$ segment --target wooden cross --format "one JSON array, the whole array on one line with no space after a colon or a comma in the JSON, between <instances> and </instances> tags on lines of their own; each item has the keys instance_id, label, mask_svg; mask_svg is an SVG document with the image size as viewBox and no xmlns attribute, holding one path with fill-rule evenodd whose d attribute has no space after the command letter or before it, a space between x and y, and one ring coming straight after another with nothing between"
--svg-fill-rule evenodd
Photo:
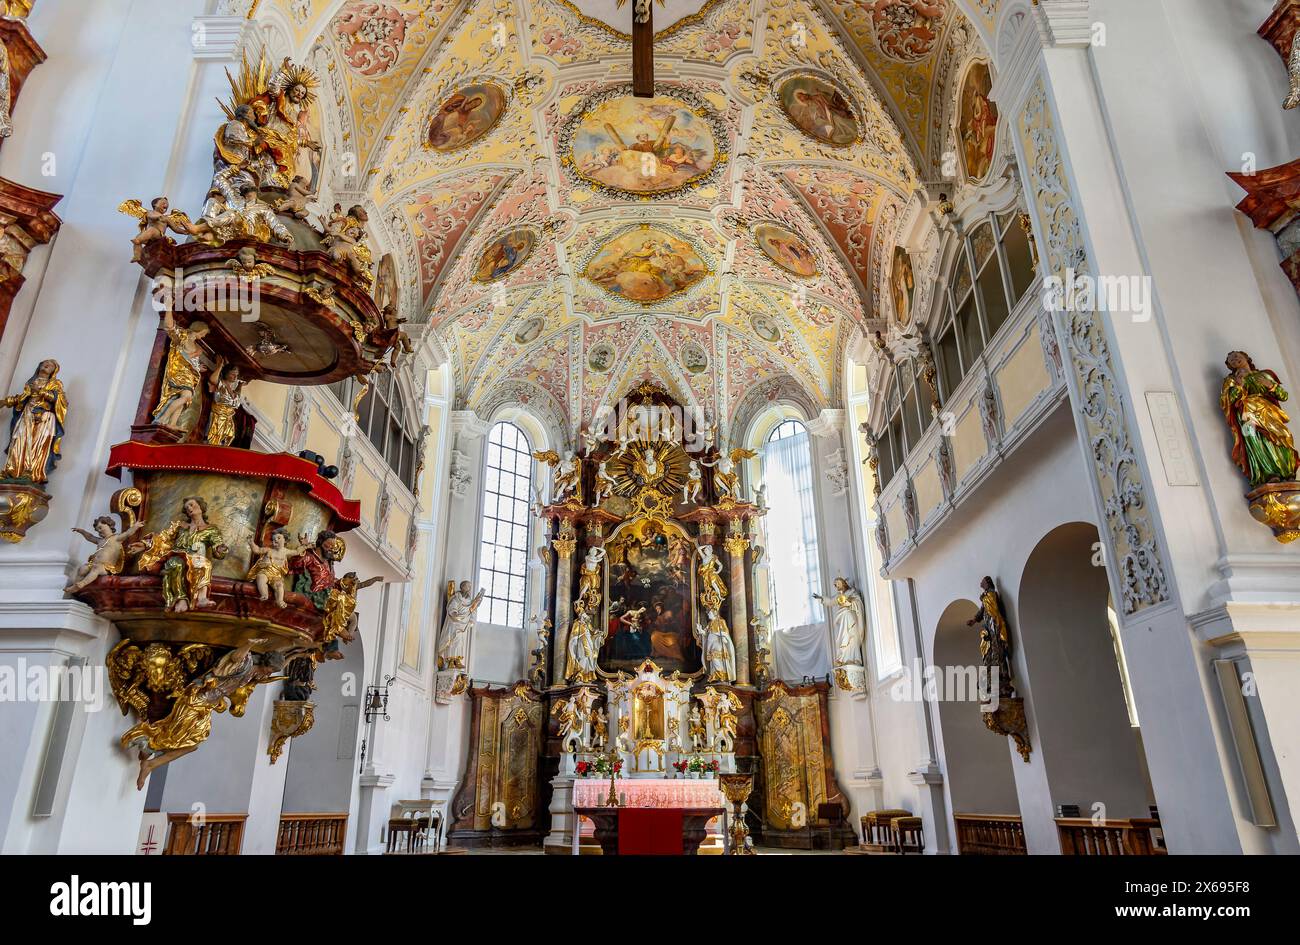
<instances>
[{"instance_id":1,"label":"wooden cross","mask_svg":"<svg viewBox=\"0 0 1300 945\"><path fill-rule=\"evenodd\" d=\"M652 0L632 0L633 21L632 30L632 54L633 96L650 98L654 96L654 76L653 45L654 33L652 9Z\"/></svg>"}]
</instances>

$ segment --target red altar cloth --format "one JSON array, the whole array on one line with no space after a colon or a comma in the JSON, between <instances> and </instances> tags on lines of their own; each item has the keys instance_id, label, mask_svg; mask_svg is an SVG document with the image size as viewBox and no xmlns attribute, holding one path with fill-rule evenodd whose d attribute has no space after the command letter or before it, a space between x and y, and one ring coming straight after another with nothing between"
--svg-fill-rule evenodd
<instances>
[{"instance_id":1,"label":"red altar cloth","mask_svg":"<svg viewBox=\"0 0 1300 945\"><path fill-rule=\"evenodd\" d=\"M681 809L631 808L621 808L618 814L618 855L682 855L683 815Z\"/></svg>"}]
</instances>

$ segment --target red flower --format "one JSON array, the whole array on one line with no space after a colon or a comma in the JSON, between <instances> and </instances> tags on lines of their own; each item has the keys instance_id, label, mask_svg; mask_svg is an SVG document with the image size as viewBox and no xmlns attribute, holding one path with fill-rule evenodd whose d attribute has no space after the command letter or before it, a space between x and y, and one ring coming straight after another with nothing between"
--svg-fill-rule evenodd
<instances>
[{"instance_id":1,"label":"red flower","mask_svg":"<svg viewBox=\"0 0 1300 945\"><path fill-rule=\"evenodd\" d=\"M580 761L575 764L575 771L579 776L584 776L591 767L589 762L585 761Z\"/></svg>"}]
</instances>

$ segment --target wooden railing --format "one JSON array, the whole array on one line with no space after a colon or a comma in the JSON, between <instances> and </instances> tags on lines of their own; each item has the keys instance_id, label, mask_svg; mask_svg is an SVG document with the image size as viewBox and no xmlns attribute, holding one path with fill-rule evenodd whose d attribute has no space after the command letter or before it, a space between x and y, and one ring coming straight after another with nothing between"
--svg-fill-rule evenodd
<instances>
[{"instance_id":1,"label":"wooden railing","mask_svg":"<svg viewBox=\"0 0 1300 945\"><path fill-rule=\"evenodd\" d=\"M1056 818L1062 855L1108 856L1113 855L1158 855L1167 852L1152 844L1151 829L1159 827L1159 821L1152 819L1106 820L1095 822L1089 818Z\"/></svg>"},{"instance_id":2,"label":"wooden railing","mask_svg":"<svg viewBox=\"0 0 1300 945\"><path fill-rule=\"evenodd\" d=\"M1021 817L1016 815L954 814L958 851L959 855L1023 855L1027 853Z\"/></svg>"},{"instance_id":3,"label":"wooden railing","mask_svg":"<svg viewBox=\"0 0 1300 945\"><path fill-rule=\"evenodd\" d=\"M342 855L348 815L344 813L301 813L281 814L276 846L276 855L297 855L302 856L325 855Z\"/></svg>"},{"instance_id":4,"label":"wooden railing","mask_svg":"<svg viewBox=\"0 0 1300 945\"><path fill-rule=\"evenodd\" d=\"M248 814L207 814L200 816L189 813L169 813L168 818L169 829L164 854L169 855L236 855L240 853L244 826Z\"/></svg>"}]
</instances>

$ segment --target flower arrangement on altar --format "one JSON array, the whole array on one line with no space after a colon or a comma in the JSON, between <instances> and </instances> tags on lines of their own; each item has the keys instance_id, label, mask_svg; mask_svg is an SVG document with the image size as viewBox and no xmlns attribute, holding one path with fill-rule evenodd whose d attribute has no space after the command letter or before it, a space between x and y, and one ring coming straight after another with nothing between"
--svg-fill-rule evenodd
<instances>
[{"instance_id":1,"label":"flower arrangement on altar","mask_svg":"<svg viewBox=\"0 0 1300 945\"><path fill-rule=\"evenodd\" d=\"M683 775L686 773L689 763L689 762L686 758L672 763L672 767L676 770L679 776Z\"/></svg>"},{"instance_id":2,"label":"flower arrangement on altar","mask_svg":"<svg viewBox=\"0 0 1300 945\"><path fill-rule=\"evenodd\" d=\"M592 768L597 775L608 776L612 773L616 776L620 775L623 764L621 759L612 761L612 770L610 758L603 756L597 756L595 760L591 764ZM584 762L579 762L578 765L587 764Z\"/></svg>"},{"instance_id":3,"label":"flower arrangement on altar","mask_svg":"<svg viewBox=\"0 0 1300 945\"><path fill-rule=\"evenodd\" d=\"M588 777L594 770L592 763L587 761L579 761L575 763L575 773L580 777Z\"/></svg>"},{"instance_id":4,"label":"flower arrangement on altar","mask_svg":"<svg viewBox=\"0 0 1300 945\"><path fill-rule=\"evenodd\" d=\"M711 775L719 771L720 767L719 759L714 758L706 759L701 756L693 756L688 763L688 769L691 773L701 776Z\"/></svg>"}]
</instances>

